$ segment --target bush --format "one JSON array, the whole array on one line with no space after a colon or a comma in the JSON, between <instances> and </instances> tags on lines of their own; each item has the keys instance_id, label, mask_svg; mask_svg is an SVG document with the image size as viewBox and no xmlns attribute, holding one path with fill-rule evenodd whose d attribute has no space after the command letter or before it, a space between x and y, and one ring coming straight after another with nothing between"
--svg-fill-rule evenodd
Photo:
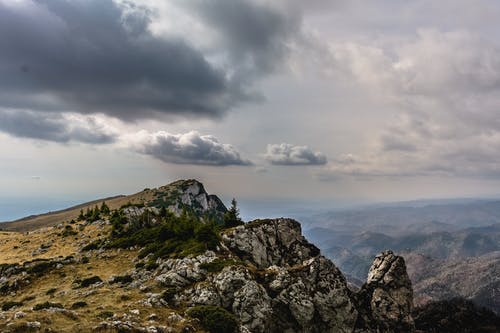
<instances>
[{"instance_id":1,"label":"bush","mask_svg":"<svg viewBox=\"0 0 500 333\"><path fill-rule=\"evenodd\" d=\"M114 313L111 311L104 311L102 312L97 315L99 318L106 319L114 316Z\"/></svg>"},{"instance_id":2,"label":"bush","mask_svg":"<svg viewBox=\"0 0 500 333\"><path fill-rule=\"evenodd\" d=\"M238 328L238 322L236 318L233 314L221 307L215 306L196 306L189 309L187 313L190 317L199 319L201 324L203 328L211 333L233 333L237 332Z\"/></svg>"},{"instance_id":3,"label":"bush","mask_svg":"<svg viewBox=\"0 0 500 333\"><path fill-rule=\"evenodd\" d=\"M103 281L102 280L99 276L93 276L82 280L79 284L81 288L85 288L92 285Z\"/></svg>"},{"instance_id":4,"label":"bush","mask_svg":"<svg viewBox=\"0 0 500 333\"><path fill-rule=\"evenodd\" d=\"M61 303L43 302L45 303L40 303L35 305L33 308L33 310L37 311L45 309L54 308L63 308L63 306Z\"/></svg>"},{"instance_id":5,"label":"bush","mask_svg":"<svg viewBox=\"0 0 500 333\"><path fill-rule=\"evenodd\" d=\"M114 276L112 280L108 283L112 284L119 283L123 284L127 284L133 282L133 279L131 275L124 275L122 276Z\"/></svg>"},{"instance_id":6,"label":"bush","mask_svg":"<svg viewBox=\"0 0 500 333\"><path fill-rule=\"evenodd\" d=\"M129 248L135 246L143 247L139 254L139 258L143 258L152 253L153 255L152 259L171 257L182 257L201 254L207 250L214 250L220 243L219 232L222 226L212 222L204 222L192 214L185 212L179 217L172 215L168 215L165 217L155 217L163 221L158 225L152 226L147 226L136 229L132 227L125 228L126 222L124 223L120 214L116 212L113 216L111 239L107 246L110 248Z\"/></svg>"},{"instance_id":7,"label":"bush","mask_svg":"<svg viewBox=\"0 0 500 333\"><path fill-rule=\"evenodd\" d=\"M15 307L18 307L23 305L23 303L21 302L12 301L8 301L3 304L1 308L3 312L4 311L7 311Z\"/></svg>"},{"instance_id":8,"label":"bush","mask_svg":"<svg viewBox=\"0 0 500 333\"><path fill-rule=\"evenodd\" d=\"M171 288L167 288L161 295L161 298L169 304L175 297L178 291L177 288L173 287L169 287Z\"/></svg>"},{"instance_id":9,"label":"bush","mask_svg":"<svg viewBox=\"0 0 500 333\"><path fill-rule=\"evenodd\" d=\"M85 307L88 305L86 302L82 301L78 301L76 302L71 305L71 309L77 309Z\"/></svg>"}]
</instances>

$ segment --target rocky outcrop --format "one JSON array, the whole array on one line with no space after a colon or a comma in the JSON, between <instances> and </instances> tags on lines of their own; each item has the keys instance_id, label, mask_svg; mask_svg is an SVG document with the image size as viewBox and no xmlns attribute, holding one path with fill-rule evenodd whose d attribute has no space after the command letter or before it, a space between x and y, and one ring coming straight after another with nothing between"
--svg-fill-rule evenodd
<instances>
[{"instance_id":1,"label":"rocky outcrop","mask_svg":"<svg viewBox=\"0 0 500 333\"><path fill-rule=\"evenodd\" d=\"M209 195L204 188L203 184L193 179L187 180L180 180L154 190L154 198L148 205L158 208L164 207L173 213L178 216L187 208L193 211L201 217L207 215L221 219L223 214L227 211L227 209L220 199L215 195Z\"/></svg>"},{"instance_id":2,"label":"rocky outcrop","mask_svg":"<svg viewBox=\"0 0 500 333\"><path fill-rule=\"evenodd\" d=\"M414 324L411 314L413 299L413 295L411 283L407 273L405 263L403 258L395 255L392 251L385 251L376 257L369 271L367 281L362 287L356 296L358 307L360 314L357 325L357 332L410 332L414 331Z\"/></svg>"},{"instance_id":3,"label":"rocky outcrop","mask_svg":"<svg viewBox=\"0 0 500 333\"><path fill-rule=\"evenodd\" d=\"M290 333L341 332L412 332L413 322L410 314L412 299L411 287L403 259L390 252L385 252L376 258L366 284L357 295L348 288L345 277L331 261L320 255L319 250L302 236L300 224L294 220L281 218L270 220L259 220L226 231L222 239L225 259L217 258L221 253L210 252L194 258L172 259L160 263L156 278L159 284L174 292L168 304L193 306L204 305L219 306L232 312L239 319L241 332L286 332ZM206 264L214 263L216 259L235 262L215 272L206 271Z\"/></svg>"},{"instance_id":4,"label":"rocky outcrop","mask_svg":"<svg viewBox=\"0 0 500 333\"><path fill-rule=\"evenodd\" d=\"M272 265L285 266L289 266L299 264L306 260L319 255L320 251L317 247L307 241L302 234L300 224L296 221L291 219L281 218L280 219L258 220L249 223L243 226L236 227L223 235L223 242L229 250L233 251L242 258L249 260L259 268L266 268Z\"/></svg>"}]
</instances>

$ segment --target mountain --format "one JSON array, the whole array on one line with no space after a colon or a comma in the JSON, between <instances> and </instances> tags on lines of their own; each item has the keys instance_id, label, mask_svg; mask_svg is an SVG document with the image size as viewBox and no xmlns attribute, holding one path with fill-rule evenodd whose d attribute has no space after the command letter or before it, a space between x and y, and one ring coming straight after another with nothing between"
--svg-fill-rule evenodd
<instances>
[{"instance_id":1,"label":"mountain","mask_svg":"<svg viewBox=\"0 0 500 333\"><path fill-rule=\"evenodd\" d=\"M500 224L497 220L497 212L500 208L500 202L477 201L473 202L438 205L426 205L418 207L395 207L368 209L357 211L335 212L317 215L317 221L313 217L309 217L309 225L320 225L305 232L308 237L318 244L325 255L334 261L337 266L349 276L352 283L366 277L374 255L386 249L392 249L405 258L414 289L416 306L431 301L445 300L454 297L465 297L500 314L499 294L500 278Z\"/></svg>"},{"instance_id":2,"label":"mountain","mask_svg":"<svg viewBox=\"0 0 500 333\"><path fill-rule=\"evenodd\" d=\"M7 231L27 231L34 230L41 227L53 226L62 221L77 219L81 210L85 211L105 202L112 209L117 209L125 205L141 205L158 208L164 207L176 214L181 214L183 207L189 207L199 213L214 215L219 220L227 209L222 202L217 196L208 194L205 190L203 184L195 180L191 179L189 180L182 180L154 189L144 189L143 191L130 195L121 195L113 197L96 200L58 211L26 217L15 221L0 223L0 229Z\"/></svg>"},{"instance_id":3,"label":"mountain","mask_svg":"<svg viewBox=\"0 0 500 333\"><path fill-rule=\"evenodd\" d=\"M27 232L0 231L0 332L207 332L228 333L287 332L291 333L342 332L364 333L375 332L414 332L416 328L413 316L413 290L404 259L390 251L384 251L372 258L366 281L356 290L352 289L341 271L303 236L300 223L288 218L254 220L245 224L237 219L237 212L227 210L217 197L206 193L202 184L193 180L182 180L157 189L148 189L135 196L134 200L114 209L102 203L72 220L59 220L54 226L37 228ZM434 325L449 314L439 312L430 320L426 318L422 323ZM464 314L471 312L475 309L465 309Z\"/></svg>"}]
</instances>

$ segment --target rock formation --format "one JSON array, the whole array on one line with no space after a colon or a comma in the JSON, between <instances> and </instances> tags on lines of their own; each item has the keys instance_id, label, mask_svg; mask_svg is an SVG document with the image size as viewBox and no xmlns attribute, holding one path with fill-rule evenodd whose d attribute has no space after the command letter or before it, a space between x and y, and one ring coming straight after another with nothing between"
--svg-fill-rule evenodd
<instances>
[{"instance_id":1,"label":"rock formation","mask_svg":"<svg viewBox=\"0 0 500 333\"><path fill-rule=\"evenodd\" d=\"M228 230L223 234L221 251L227 260L234 260L235 264L229 264L220 271L209 273L202 265L220 260L220 254L209 252L195 258L171 259L160 263L156 279L163 287L175 290L169 304L173 306L184 304L189 306L206 305L217 306L227 309L235 315L241 324L241 332L312 332L412 332L414 328L410 313L412 301L411 283L406 272L403 259L390 252L385 252L376 258L364 287L356 294L349 289L344 276L331 261L320 255L319 250L302 236L300 224L294 220L281 218L269 220L259 220Z\"/></svg>"}]
</instances>

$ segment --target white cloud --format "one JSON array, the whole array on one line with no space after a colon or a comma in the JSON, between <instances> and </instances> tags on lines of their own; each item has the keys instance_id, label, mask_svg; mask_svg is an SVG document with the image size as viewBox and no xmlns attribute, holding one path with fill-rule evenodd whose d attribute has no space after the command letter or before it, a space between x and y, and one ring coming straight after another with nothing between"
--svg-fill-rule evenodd
<instances>
[{"instance_id":1,"label":"white cloud","mask_svg":"<svg viewBox=\"0 0 500 333\"><path fill-rule=\"evenodd\" d=\"M358 157L347 164L335 159L323 174L366 176L391 176L440 175L467 177L500 177L500 159L497 152L500 147L500 47L494 42L465 31L442 32L435 30L419 30L415 38L403 41L399 40L387 46L353 43L330 45L329 65L333 73L350 76L361 90L377 95L382 104L398 110L391 122L369 135L371 139L364 152L357 152Z\"/></svg>"},{"instance_id":2,"label":"white cloud","mask_svg":"<svg viewBox=\"0 0 500 333\"><path fill-rule=\"evenodd\" d=\"M237 150L232 145L219 142L217 138L211 135L202 135L195 131L191 131L183 134L172 134L167 132L161 131L151 133L143 130L135 134L122 137L122 141L125 146L139 153L152 156L167 163L182 164L215 165L213 166L242 165L251 165L250 161L242 158Z\"/></svg>"},{"instance_id":3,"label":"white cloud","mask_svg":"<svg viewBox=\"0 0 500 333\"><path fill-rule=\"evenodd\" d=\"M326 157L323 153L314 151L306 146L297 146L285 143L279 144L269 144L267 147L267 151L265 157L271 164L278 165L323 165L327 163Z\"/></svg>"}]
</instances>

